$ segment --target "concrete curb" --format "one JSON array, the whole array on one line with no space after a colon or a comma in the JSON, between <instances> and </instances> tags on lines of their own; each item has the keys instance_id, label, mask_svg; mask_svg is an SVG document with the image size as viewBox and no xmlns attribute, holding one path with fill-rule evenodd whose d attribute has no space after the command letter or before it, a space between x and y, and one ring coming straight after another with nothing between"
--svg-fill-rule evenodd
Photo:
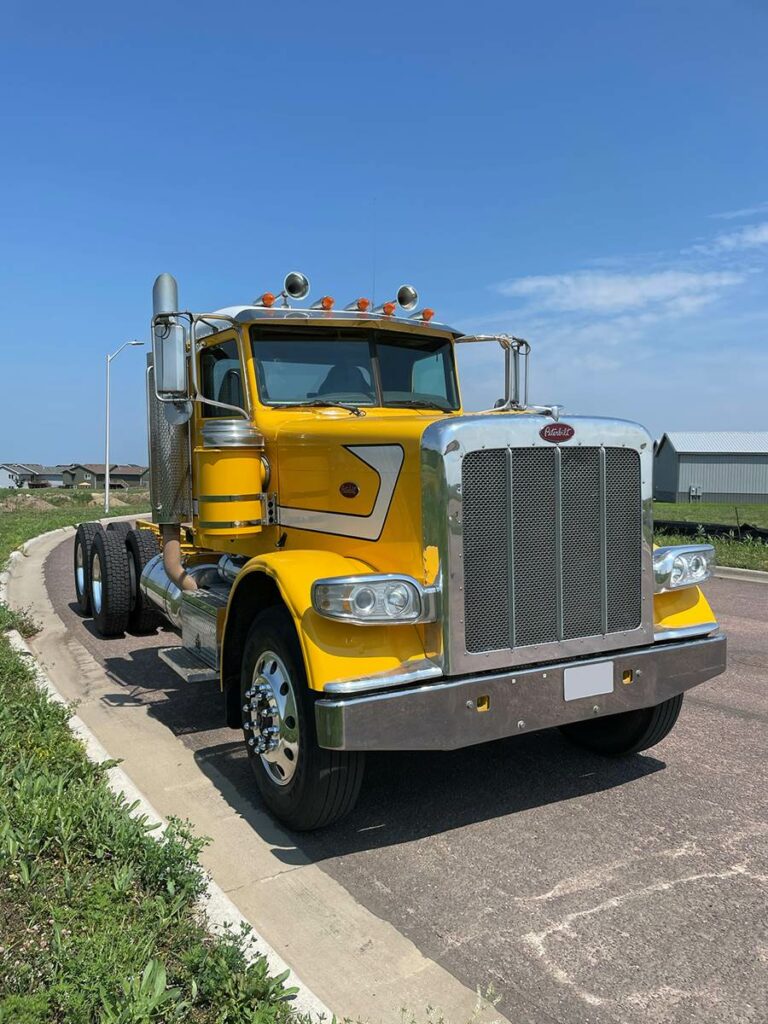
<instances>
[{"instance_id":1,"label":"concrete curb","mask_svg":"<svg viewBox=\"0 0 768 1024\"><path fill-rule=\"evenodd\" d=\"M724 566L718 566L715 571L715 577L755 583L768 584L768 572L759 570Z\"/></svg>"},{"instance_id":2,"label":"concrete curb","mask_svg":"<svg viewBox=\"0 0 768 1024\"><path fill-rule=\"evenodd\" d=\"M201 901L201 906L214 932L222 932L228 927L237 931L244 926L248 928L252 943L247 955L250 961L264 955L272 974L277 975L289 970L288 984L299 989L292 1001L292 1007L298 1012L329 1020L333 1018L331 1011L296 975L291 968L259 933L251 922L244 917L223 890L211 879L207 877L207 890ZM118 765L107 771L108 786L116 796L124 798L130 807L129 813L135 817L143 816L149 822L158 826L152 837L156 838L164 833L168 825L130 778ZM6 634L13 649L30 662L38 686L56 703L67 706L68 703L38 663L33 652L18 632L13 630ZM113 759L88 727L76 714L69 719L69 729L84 745L86 754L91 761L97 763ZM74 527L62 527L33 538L12 554L9 560L25 557L25 548L54 534L75 533ZM0 602L6 602L9 572L5 571L0 576Z\"/></svg>"}]
</instances>

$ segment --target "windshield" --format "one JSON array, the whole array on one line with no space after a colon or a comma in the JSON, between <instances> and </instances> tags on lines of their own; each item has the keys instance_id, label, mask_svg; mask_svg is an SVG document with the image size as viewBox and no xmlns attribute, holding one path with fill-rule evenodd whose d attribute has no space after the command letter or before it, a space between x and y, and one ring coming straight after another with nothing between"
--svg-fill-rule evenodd
<instances>
[{"instance_id":1,"label":"windshield","mask_svg":"<svg viewBox=\"0 0 768 1024\"><path fill-rule=\"evenodd\" d=\"M310 332L278 331L253 328L252 343L259 394L262 402L268 405L310 404L315 405L343 403L353 406L390 406L435 408L447 411L459 408L452 348L447 340L408 336L397 338L383 332L328 330Z\"/></svg>"}]
</instances>

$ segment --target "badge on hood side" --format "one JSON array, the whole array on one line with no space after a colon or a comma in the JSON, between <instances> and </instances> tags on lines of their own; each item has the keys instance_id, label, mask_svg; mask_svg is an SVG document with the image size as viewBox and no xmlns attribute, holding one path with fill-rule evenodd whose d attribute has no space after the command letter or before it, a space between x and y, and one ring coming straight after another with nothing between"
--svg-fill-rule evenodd
<instances>
[{"instance_id":1,"label":"badge on hood side","mask_svg":"<svg viewBox=\"0 0 768 1024\"><path fill-rule=\"evenodd\" d=\"M575 433L575 428L566 423L557 422L545 425L539 432L539 436L545 441L558 444L571 439Z\"/></svg>"}]
</instances>

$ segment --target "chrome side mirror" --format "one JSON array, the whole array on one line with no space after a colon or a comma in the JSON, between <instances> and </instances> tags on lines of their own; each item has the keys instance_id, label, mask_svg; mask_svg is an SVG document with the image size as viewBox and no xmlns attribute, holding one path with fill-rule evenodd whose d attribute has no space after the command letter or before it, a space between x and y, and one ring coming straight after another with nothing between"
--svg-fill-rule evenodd
<instances>
[{"instance_id":1,"label":"chrome side mirror","mask_svg":"<svg viewBox=\"0 0 768 1024\"><path fill-rule=\"evenodd\" d=\"M156 391L159 399L176 401L186 399L188 394L187 363L186 350L187 332L174 315L178 310L178 286L172 275L163 272L154 282L153 296L152 340Z\"/></svg>"}]
</instances>

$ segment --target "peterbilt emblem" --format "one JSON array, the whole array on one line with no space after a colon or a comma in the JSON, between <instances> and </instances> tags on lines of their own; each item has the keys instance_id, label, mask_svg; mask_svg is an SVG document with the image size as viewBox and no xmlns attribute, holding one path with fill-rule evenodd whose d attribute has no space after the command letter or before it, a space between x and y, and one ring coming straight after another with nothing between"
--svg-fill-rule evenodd
<instances>
[{"instance_id":1,"label":"peterbilt emblem","mask_svg":"<svg viewBox=\"0 0 768 1024\"><path fill-rule=\"evenodd\" d=\"M558 444L571 439L575 433L575 428L568 424L559 422L545 425L539 432L539 436L545 441Z\"/></svg>"},{"instance_id":2,"label":"peterbilt emblem","mask_svg":"<svg viewBox=\"0 0 768 1024\"><path fill-rule=\"evenodd\" d=\"M346 498L355 498L359 493L359 486L354 482L348 481L342 483L339 488L340 494Z\"/></svg>"}]
</instances>

